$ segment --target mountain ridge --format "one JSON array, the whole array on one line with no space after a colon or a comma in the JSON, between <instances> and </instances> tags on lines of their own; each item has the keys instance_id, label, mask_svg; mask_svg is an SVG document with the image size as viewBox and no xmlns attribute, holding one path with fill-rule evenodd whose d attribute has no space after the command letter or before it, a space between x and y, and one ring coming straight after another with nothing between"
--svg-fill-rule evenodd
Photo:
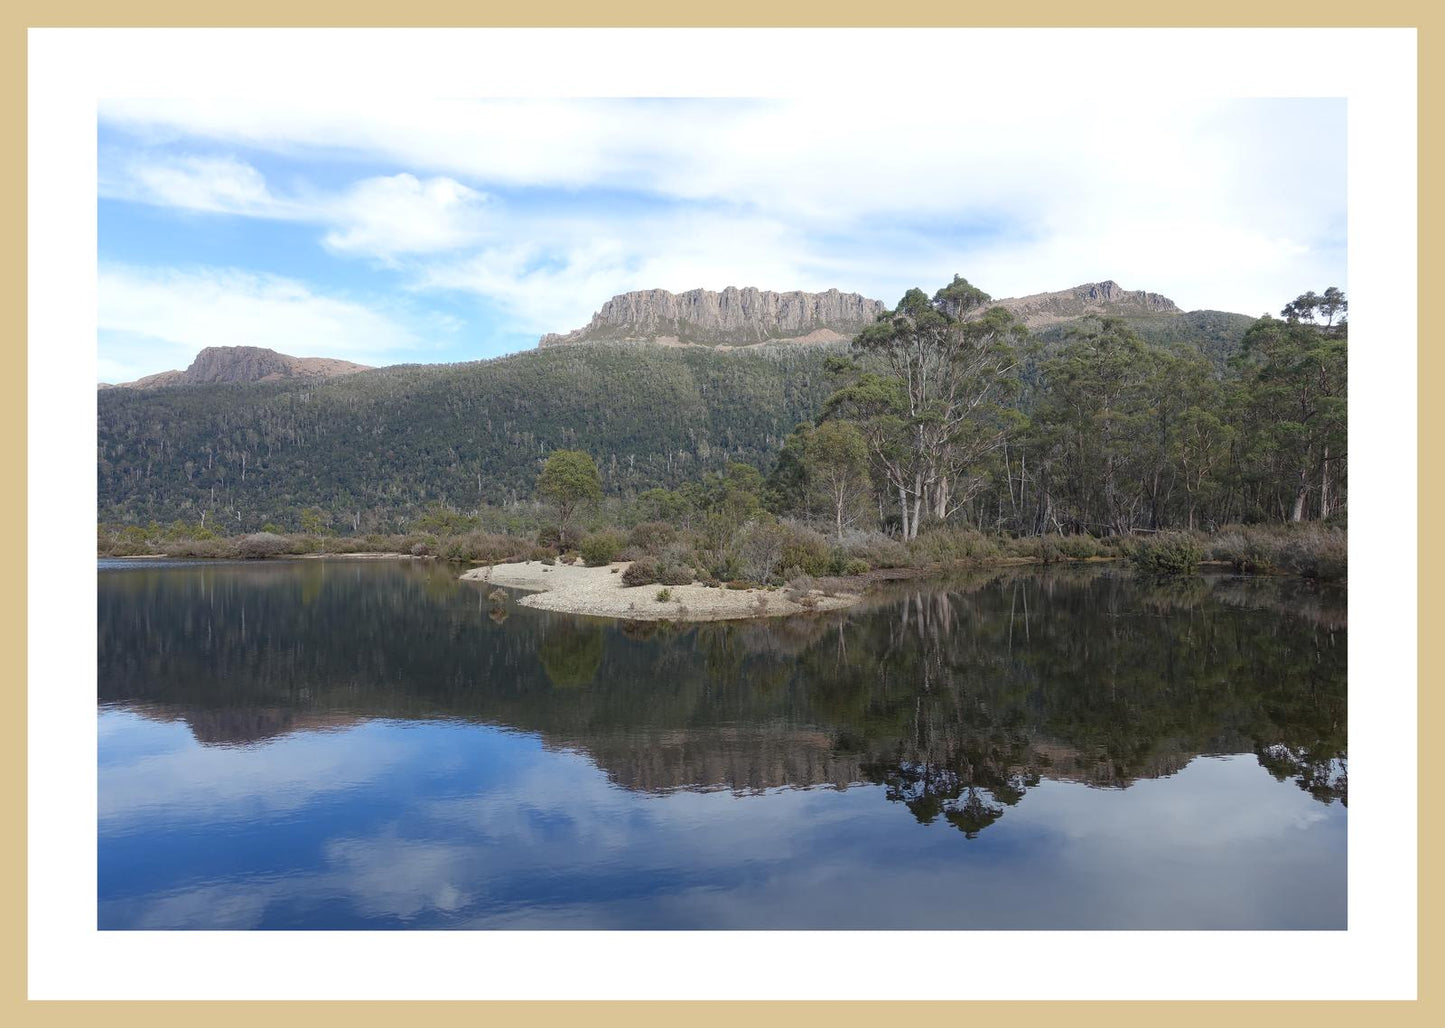
<instances>
[{"instance_id":1,"label":"mountain ridge","mask_svg":"<svg viewBox=\"0 0 1445 1028\"><path fill-rule=\"evenodd\" d=\"M311 357L296 357L267 348L247 346L212 346L203 348L185 370L170 370L143 377L132 382L115 384L99 383L100 389L150 389L177 386L261 382L300 378L329 378L373 369L369 366L333 358Z\"/></svg>"},{"instance_id":2,"label":"mountain ridge","mask_svg":"<svg viewBox=\"0 0 1445 1028\"><path fill-rule=\"evenodd\" d=\"M671 345L746 346L766 342L836 342L846 340L874 321L885 308L882 302L834 289L813 293L801 291L778 292L731 286L717 292L699 288L680 293L659 289L620 293L604 303L587 325L566 333L548 333L539 338L538 349L594 341L647 341Z\"/></svg>"},{"instance_id":3,"label":"mountain ridge","mask_svg":"<svg viewBox=\"0 0 1445 1028\"><path fill-rule=\"evenodd\" d=\"M1092 315L1130 317L1186 314L1172 300L1160 294L1141 290L1125 290L1111 278L1098 282L1081 284L1067 289L988 301L967 316L971 318L981 317L985 311L994 308L1005 308L1031 330Z\"/></svg>"}]
</instances>

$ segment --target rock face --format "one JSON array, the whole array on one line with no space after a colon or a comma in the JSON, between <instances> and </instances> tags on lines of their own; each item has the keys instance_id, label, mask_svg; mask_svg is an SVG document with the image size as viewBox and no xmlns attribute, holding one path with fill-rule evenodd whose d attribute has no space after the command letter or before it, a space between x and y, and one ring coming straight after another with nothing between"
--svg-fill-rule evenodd
<instances>
[{"instance_id":1,"label":"rock face","mask_svg":"<svg viewBox=\"0 0 1445 1028\"><path fill-rule=\"evenodd\" d=\"M1031 330L1093 314L1106 316L1133 317L1144 315L1167 315L1184 313L1173 301L1159 294L1125 290L1111 279L1096 283L1088 283L1061 291L993 301L976 312L975 316L992 307L1005 307Z\"/></svg>"},{"instance_id":2,"label":"rock face","mask_svg":"<svg viewBox=\"0 0 1445 1028\"><path fill-rule=\"evenodd\" d=\"M326 378L371 369L367 366L330 358L298 358L261 347L236 346L232 347L208 347L202 350L186 370L161 372L115 387L143 389L173 386L225 383L244 383L299 378ZM103 383L100 388L112 388Z\"/></svg>"},{"instance_id":3,"label":"rock face","mask_svg":"<svg viewBox=\"0 0 1445 1028\"><path fill-rule=\"evenodd\" d=\"M698 289L676 294L661 289L626 293L608 300L587 326L565 334L548 333L539 340L540 348L599 340L648 341L674 345L743 346L772 341L823 342L847 339L869 324L885 309L881 302L834 289L818 293L796 291L779 293L749 288L728 287L720 292Z\"/></svg>"}]
</instances>

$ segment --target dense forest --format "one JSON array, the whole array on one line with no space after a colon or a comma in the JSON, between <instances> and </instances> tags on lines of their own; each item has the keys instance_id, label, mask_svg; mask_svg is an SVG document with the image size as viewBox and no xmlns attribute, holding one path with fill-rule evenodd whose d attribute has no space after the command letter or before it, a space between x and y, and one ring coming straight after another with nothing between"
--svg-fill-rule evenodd
<instances>
[{"instance_id":1,"label":"dense forest","mask_svg":"<svg viewBox=\"0 0 1445 1028\"><path fill-rule=\"evenodd\" d=\"M659 519L682 523L727 501L731 482L773 513L844 531L881 529L905 541L938 522L1018 535L1109 535L1245 523L1343 519L1348 496L1345 462L1346 300L1337 288L1291 300L1278 318L1253 319L1214 312L1127 321L1087 318L1031 335L970 282L957 278L932 296L914 289L849 345L774 345L735 351L613 343L550 348L474 364L388 368L330 380L105 391L98 395L99 519L112 525L184 522L228 534L271 528L370 533L407 531L447 510L462 515L505 509L540 509L536 487L547 458L560 450L583 452L594 460L601 490L623 523Z\"/></svg>"},{"instance_id":2,"label":"dense forest","mask_svg":"<svg viewBox=\"0 0 1445 1028\"><path fill-rule=\"evenodd\" d=\"M99 520L127 524L200 520L222 532L254 531L268 523L291 529L302 527L302 511L319 510L328 527L347 532L402 531L425 510L439 504L458 511L530 501L545 456L560 448L583 448L595 458L606 492L622 497L655 487L674 487L735 461L770 468L783 439L796 424L813 416L833 387L822 365L834 346L760 346L739 352L600 343L530 351L491 361L456 365L394 367L329 380L104 391L99 394Z\"/></svg>"}]
</instances>

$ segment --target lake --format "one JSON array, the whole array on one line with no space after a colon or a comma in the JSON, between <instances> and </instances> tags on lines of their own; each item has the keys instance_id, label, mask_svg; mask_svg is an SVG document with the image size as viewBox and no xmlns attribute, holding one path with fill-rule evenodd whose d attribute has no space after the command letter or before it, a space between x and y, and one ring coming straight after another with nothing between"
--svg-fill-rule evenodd
<instances>
[{"instance_id":1,"label":"lake","mask_svg":"<svg viewBox=\"0 0 1445 1028\"><path fill-rule=\"evenodd\" d=\"M618 623L493 604L489 587L456 581L460 569L435 562L256 561L251 563L101 561L98 573L98 916L100 929L1105 929L1344 929L1346 925L1346 594L1295 580L1206 575L1156 580L1117 565L995 570L888 587L849 611L798 618L696 625Z\"/></svg>"}]
</instances>

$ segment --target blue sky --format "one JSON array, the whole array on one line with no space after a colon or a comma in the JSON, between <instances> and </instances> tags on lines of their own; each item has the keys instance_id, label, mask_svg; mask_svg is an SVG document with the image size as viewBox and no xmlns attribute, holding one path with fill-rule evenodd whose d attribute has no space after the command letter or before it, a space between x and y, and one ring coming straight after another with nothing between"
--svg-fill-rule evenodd
<instances>
[{"instance_id":1,"label":"blue sky","mask_svg":"<svg viewBox=\"0 0 1445 1028\"><path fill-rule=\"evenodd\" d=\"M110 100L101 104L98 134L99 377L114 382L185 365L206 345L261 345L299 356L331 356L373 365L482 359L534 346L539 334L580 327L612 294L642 288L842 289L893 303L911 285L933 290L958 272L999 298L1113 278L1126 288L1164 292L1183 307L1262 313L1305 291L1345 282L1345 103L1341 100L1152 101L1142 96L1103 110L1097 100L995 101L940 118L937 109L894 104L841 108L824 100L441 100L431 103Z\"/></svg>"}]
</instances>

